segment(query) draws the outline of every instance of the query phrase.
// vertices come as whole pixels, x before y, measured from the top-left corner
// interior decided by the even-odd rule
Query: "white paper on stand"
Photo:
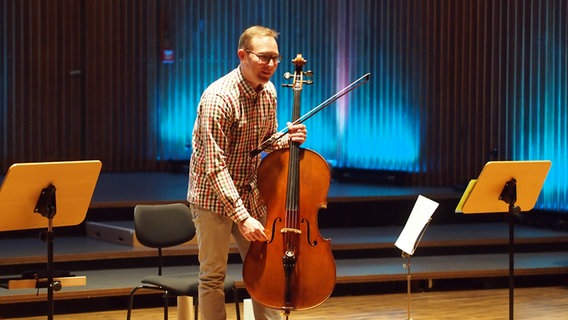
[[[419,238],[434,212],[440,204],[421,195],[419,195],[404,228],[395,243],[396,248],[397,247],[407,254],[412,255],[416,247],[416,242],[420,240]]]

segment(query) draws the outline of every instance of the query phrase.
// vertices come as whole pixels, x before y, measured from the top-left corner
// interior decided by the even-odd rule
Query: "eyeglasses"
[[[247,53],[251,53],[255,55],[260,61],[263,64],[269,64],[271,60],[274,64],[278,64],[281,62],[281,58],[283,58],[279,55],[273,56],[257,53],[250,50],[246,50]]]

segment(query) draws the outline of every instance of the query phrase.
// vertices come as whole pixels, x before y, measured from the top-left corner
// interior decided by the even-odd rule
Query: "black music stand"
[[[61,283],[54,280],[53,257],[53,242],[54,238],[53,227],[78,225],[84,220],[89,206],[102,165],[99,160],[89,160],[87,161],[76,161],[25,163],[13,164],[9,169],[0,188],[0,231],[26,230],[40,228],[48,228],[44,238],[48,244],[46,275],[47,281],[41,281],[42,276],[36,276],[35,288],[47,288],[48,296],[48,320],[53,319],[53,291],[61,290]]]
[[[440,204],[423,196],[419,195],[404,228],[395,243],[395,246],[402,250],[402,258],[407,260],[402,266],[407,270],[407,293],[408,299],[407,320],[412,320],[411,315],[411,258],[424,234],[429,223],[432,215],[439,205]]]
[[[471,180],[457,206],[456,213],[470,214],[489,213],[507,213],[509,225],[509,319],[514,320],[514,219],[520,212],[533,210],[551,165],[551,161],[544,160],[542,161],[493,161],[487,162],[477,179]]]

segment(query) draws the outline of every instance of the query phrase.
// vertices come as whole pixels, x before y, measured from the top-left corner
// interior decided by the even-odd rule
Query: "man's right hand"
[[[239,230],[245,239],[249,241],[267,241],[268,239],[264,231],[265,229],[261,222],[256,219],[252,217],[248,217],[248,218],[244,220],[239,222],[238,225]]]

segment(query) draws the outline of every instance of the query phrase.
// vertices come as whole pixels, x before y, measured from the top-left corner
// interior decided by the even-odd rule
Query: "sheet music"
[[[413,254],[416,247],[416,244],[434,212],[440,204],[421,195],[419,195],[404,228],[394,245],[409,255]]]

